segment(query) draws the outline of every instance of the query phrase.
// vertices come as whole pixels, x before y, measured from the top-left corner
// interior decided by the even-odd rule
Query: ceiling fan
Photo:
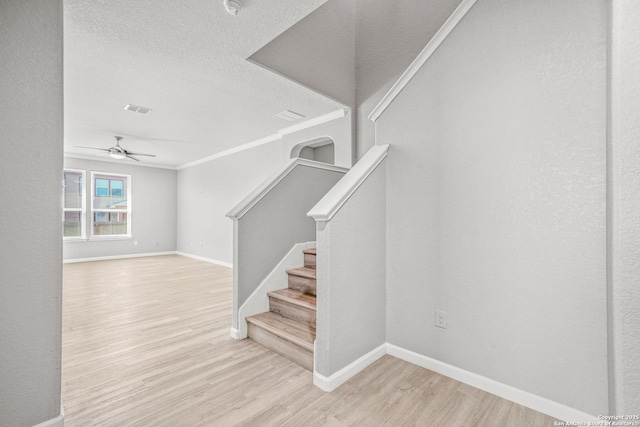
[[[121,136],[115,136],[116,141],[116,145],[107,149],[93,147],[83,146],[75,146],[78,148],[84,148],[98,150],[108,152],[110,157],[114,159],[120,159],[129,158],[136,161],[141,161],[133,156],[141,156],[156,157],[155,155],[142,153],[136,153],[126,150],[120,146],[120,141],[124,138]]]

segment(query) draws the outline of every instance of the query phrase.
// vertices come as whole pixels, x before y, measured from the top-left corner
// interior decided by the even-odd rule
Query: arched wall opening
[[[321,137],[312,140],[301,142],[293,147],[290,154],[290,158],[301,158],[334,165],[335,163],[335,147],[334,140],[329,137]]]

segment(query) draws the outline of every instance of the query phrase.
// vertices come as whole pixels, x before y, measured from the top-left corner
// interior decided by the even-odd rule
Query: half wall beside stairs
[[[372,147],[358,162],[318,203],[308,214],[316,220],[317,276],[317,309],[314,384],[326,391],[333,390],[357,372],[353,370],[346,372],[342,370],[386,343],[385,268],[386,244],[386,188],[385,184],[386,168],[385,159],[390,145]],[[359,365],[360,369],[376,360],[370,357],[366,362]]]
[[[245,321],[238,316],[240,307],[296,243],[315,241],[315,222],[306,216],[307,212],[343,177],[348,169],[303,159],[292,159],[283,169],[268,179],[226,215],[234,221],[234,257],[233,330],[238,331],[240,323]]]

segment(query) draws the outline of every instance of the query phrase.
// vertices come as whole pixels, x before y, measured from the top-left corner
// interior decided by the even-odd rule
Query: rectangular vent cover
[[[126,105],[124,109],[129,111],[136,112],[142,114],[147,114],[152,111],[151,109],[144,107],[143,107],[130,104]]]
[[[289,121],[294,121],[302,118],[305,117],[305,116],[295,112],[288,110],[286,110],[282,112],[275,115],[274,117],[284,120]]]

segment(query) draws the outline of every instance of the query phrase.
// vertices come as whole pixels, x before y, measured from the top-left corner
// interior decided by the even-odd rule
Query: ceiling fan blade
[[[92,149],[96,150],[105,151],[109,152],[111,150],[107,149],[93,147],[83,146],[74,146],[77,148],[81,148]]]
[[[126,154],[126,157],[136,161],[140,161],[140,160],[135,158],[128,154]]]
[[[151,154],[137,153],[132,152],[128,151],[127,150],[127,154],[130,155],[143,156],[156,157],[156,156]]]

